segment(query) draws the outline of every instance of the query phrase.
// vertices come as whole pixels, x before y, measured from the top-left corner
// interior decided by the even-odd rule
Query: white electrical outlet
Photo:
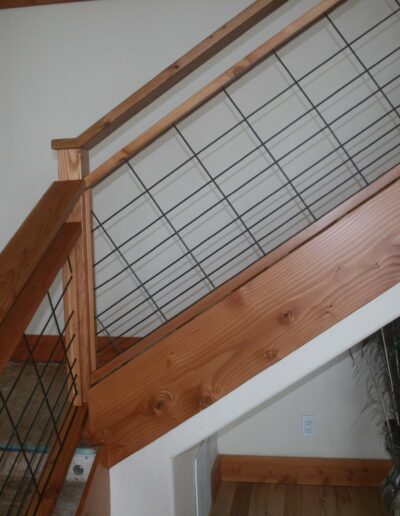
[[[305,437],[311,437],[315,436],[316,430],[316,417],[313,415],[305,415],[301,416],[301,422],[302,436]]]

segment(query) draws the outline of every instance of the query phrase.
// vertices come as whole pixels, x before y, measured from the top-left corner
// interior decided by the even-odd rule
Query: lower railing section
[[[82,366],[79,336],[76,331],[79,326],[75,300],[76,292],[76,274],[70,257],[81,237],[81,224],[67,221],[82,190],[81,182],[54,183],[0,255],[1,300],[0,321],[0,513],[6,515],[51,515],[64,481],[72,457],[80,438],[87,414],[87,406],[82,403]]]
[[[73,270],[63,287],[60,275],[57,276],[30,324],[41,329],[35,339],[22,335],[20,346],[24,345],[24,360],[17,362],[10,361],[3,370],[0,376],[0,502],[3,514],[37,514],[45,499],[49,503],[46,494],[50,488],[54,491],[54,477],[57,473],[60,461],[65,460],[66,445],[81,416],[82,409],[76,406],[79,393],[79,386],[77,361],[72,352],[75,336],[69,332],[69,326],[76,315],[72,312],[65,312],[64,298],[72,282]],[[52,340],[52,346],[47,349],[47,357],[37,355],[42,340],[46,341],[48,332],[57,332],[57,336]]]

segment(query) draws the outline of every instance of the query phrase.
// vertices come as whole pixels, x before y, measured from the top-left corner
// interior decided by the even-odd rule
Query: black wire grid
[[[343,28],[343,16],[329,15],[188,117],[149,148],[127,162],[95,190],[94,226],[96,263],[97,326],[99,335],[104,335],[117,354],[123,347],[125,337],[143,337],[203,296],[312,223],[399,163],[398,150],[400,142],[399,46],[393,46],[393,31],[400,35],[400,2],[380,0],[382,19],[372,22],[362,18],[364,0],[353,0],[344,5],[345,17],[361,18],[365,30],[350,38]],[[303,63],[308,41],[324,37],[326,50],[314,47]],[[296,48],[304,52],[299,59]],[[265,101],[257,102],[261,92]]]
[[[26,514],[29,508],[35,514],[62,450],[76,411],[74,401],[78,394],[75,369],[75,360],[71,362],[69,351],[75,338],[68,330],[75,313],[64,314],[64,297],[72,281],[72,271],[69,265],[70,277],[61,289],[61,277],[57,278],[38,312],[35,327],[40,324],[41,331],[33,340],[25,335],[23,339],[28,359],[23,362],[9,363],[0,378],[0,513],[6,515],[19,515]],[[37,362],[38,351],[48,334],[57,336],[45,362]]]

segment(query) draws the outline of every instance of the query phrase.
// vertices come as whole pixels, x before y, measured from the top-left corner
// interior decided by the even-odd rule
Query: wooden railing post
[[[86,190],[77,204],[68,221],[81,223],[82,233],[70,256],[70,261],[73,277],[68,289],[64,303],[66,313],[74,312],[76,316],[72,318],[67,333],[67,343],[74,336],[71,347],[71,360],[76,360],[77,367],[79,395],[76,399],[76,404],[86,403],[88,391],[90,384],[90,375],[96,368],[96,344],[93,257],[92,223],[91,210],[92,194],[90,190]],[[77,149],[67,149],[58,152],[59,174],[59,180],[69,180],[82,179],[89,173],[89,162],[88,151]],[[64,283],[70,275],[69,265],[64,268]]]

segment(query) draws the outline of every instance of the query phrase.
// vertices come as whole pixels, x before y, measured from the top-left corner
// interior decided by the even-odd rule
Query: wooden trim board
[[[53,183],[34,208],[0,254],[0,324],[2,323],[7,313],[34,271],[42,259],[46,254],[51,243],[58,233],[62,225],[66,220],[83,192],[83,181],[59,181]]]
[[[110,479],[109,470],[107,466],[106,448],[102,447],[96,452],[96,457],[82,495],[78,509],[77,508],[76,516],[109,516],[111,513],[110,488]]]
[[[91,383],[95,384],[105,377],[142,353],[201,313],[210,308],[226,297],[232,292],[264,271],[320,233],[331,225],[394,182],[400,178],[400,165],[393,168],[370,185],[356,194],[313,224],[268,254],[197,302],[186,310],[169,321],[138,342],[135,346],[131,347],[95,371],[91,376]]]
[[[316,485],[374,487],[378,487],[392,467],[392,461],[384,459],[321,458],[287,457],[232,455],[219,455],[216,460],[217,468],[215,468],[216,478],[212,484],[217,486],[221,482],[238,482],[282,484]]]
[[[77,241],[81,233],[81,228],[80,224],[74,223],[64,223],[56,236],[46,250],[45,254],[40,260],[36,268],[31,274],[29,280],[23,288],[7,313],[0,325],[0,372],[9,361],[24,334],[28,325],[31,321],[47,292]]]
[[[90,1],[88,0],[0,0],[0,9],[17,8],[23,7],[38,6],[52,4],[70,3],[82,1]]]
[[[55,140],[52,141],[52,148],[56,150],[78,148],[91,149],[133,117],[203,64],[267,16],[284,4],[288,0],[257,0],[177,60],[112,110],[101,118],[76,138]]]
[[[398,207],[400,203],[400,181],[397,181],[293,252],[166,337],[150,349],[89,389],[90,426],[97,439],[107,445],[110,466],[135,452],[211,404],[346,317],[393,286],[400,282],[400,220],[398,216]]]

